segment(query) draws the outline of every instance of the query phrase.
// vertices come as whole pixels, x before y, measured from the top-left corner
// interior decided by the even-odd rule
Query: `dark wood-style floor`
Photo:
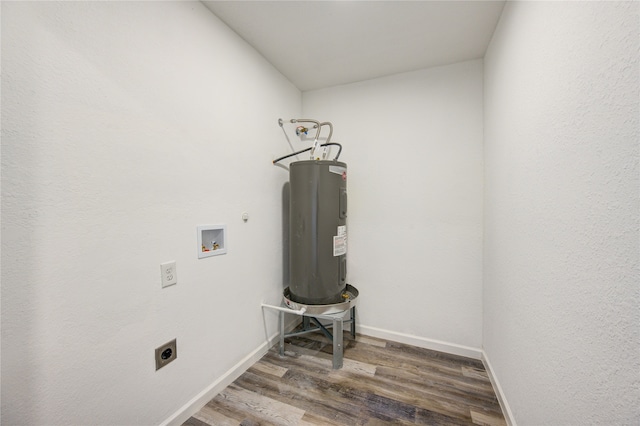
[[[320,333],[316,333],[287,339],[285,357],[279,357],[277,345],[233,383],[208,403],[182,426],[229,425],[375,425],[388,423],[414,425],[506,425],[505,421],[483,364],[476,360],[363,336],[352,339],[346,331],[344,337],[344,367],[339,370],[332,370],[332,346],[330,341]]]

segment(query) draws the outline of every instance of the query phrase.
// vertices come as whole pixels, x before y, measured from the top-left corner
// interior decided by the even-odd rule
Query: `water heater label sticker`
[[[347,244],[346,227],[338,227],[341,228],[345,228],[345,234],[336,236],[333,237],[333,256],[339,256],[347,254]]]
[[[338,226],[337,229],[337,236],[346,236],[346,226]]]
[[[333,256],[340,256],[346,254],[347,250],[346,240],[346,236],[334,236],[333,239]]]
[[[345,167],[337,166],[329,166],[329,172],[337,174],[346,176],[346,169]]]

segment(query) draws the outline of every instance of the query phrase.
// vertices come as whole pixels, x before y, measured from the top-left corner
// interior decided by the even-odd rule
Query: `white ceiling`
[[[483,57],[503,9],[505,1],[356,1],[329,0],[325,1],[202,1],[208,8],[259,52],[302,91],[322,88]]]

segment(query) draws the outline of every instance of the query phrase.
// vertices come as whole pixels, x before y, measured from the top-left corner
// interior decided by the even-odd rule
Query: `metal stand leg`
[[[333,369],[340,369],[343,365],[343,318],[334,318],[333,321]]]
[[[350,331],[353,338],[357,337],[356,336],[356,314],[355,310],[356,308],[354,305],[351,309],[351,316]]]
[[[280,356],[284,356],[284,340],[285,336],[284,317],[285,317],[284,312],[280,311],[279,314],[280,339],[279,342],[279,352]]]

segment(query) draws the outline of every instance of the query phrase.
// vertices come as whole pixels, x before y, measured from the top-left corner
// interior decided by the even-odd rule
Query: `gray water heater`
[[[301,303],[312,304],[330,304],[342,302],[346,284],[347,267],[346,262],[347,236],[346,230],[347,200],[346,180],[347,176],[347,166],[343,162],[324,160],[309,160],[290,163],[290,251],[290,286],[291,299]]]

